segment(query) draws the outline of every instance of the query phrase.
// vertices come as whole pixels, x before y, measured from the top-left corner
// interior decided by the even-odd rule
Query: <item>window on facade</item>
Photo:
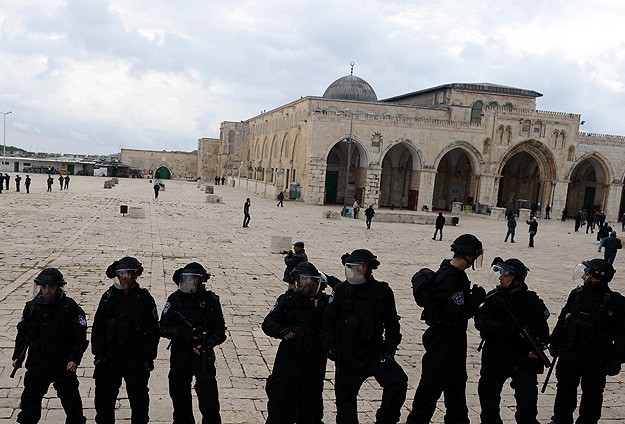
[[[493,101],[489,103],[488,106],[494,108],[499,108],[499,106],[498,102],[494,101]]]
[[[574,161],[575,154],[575,150],[573,146],[572,146],[568,149],[568,153],[567,160],[570,161]]]
[[[510,111],[514,108],[512,107],[514,107],[512,103],[508,102],[504,104],[503,108]]]
[[[476,101],[473,105],[471,111],[471,117],[470,122],[473,123],[481,123],[483,109],[484,103],[481,101]]]

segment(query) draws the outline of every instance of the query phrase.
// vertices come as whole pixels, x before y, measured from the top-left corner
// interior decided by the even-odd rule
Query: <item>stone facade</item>
[[[121,149],[121,163],[133,169],[140,170],[142,174],[151,178],[196,179],[198,174],[199,161],[197,152],[178,152],[156,151],[129,149]]]
[[[213,181],[216,175],[223,175],[218,172],[219,167],[218,166],[219,159],[218,157],[220,149],[220,140],[213,138],[200,138],[198,142],[197,169],[197,176],[203,181]]]
[[[557,218],[565,207],[570,216],[582,208],[604,209],[610,220],[617,220],[621,210],[625,172],[625,137],[582,133],[579,114],[536,110],[536,98],[543,95],[534,91],[489,84],[447,84],[440,86],[379,101],[372,101],[308,96],[241,122],[224,122],[221,126],[218,173],[234,177],[235,183],[245,188],[271,196],[295,183],[299,183],[302,201],[313,204],[352,204],[356,197],[362,205],[391,206],[412,209],[450,209],[453,201],[474,205],[479,210],[495,206],[517,210],[533,202],[542,213],[547,204],[552,206],[552,215]]]

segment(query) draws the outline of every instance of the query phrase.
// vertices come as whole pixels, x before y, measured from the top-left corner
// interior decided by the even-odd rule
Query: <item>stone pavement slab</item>
[[[271,236],[284,236],[305,241],[309,260],[325,272],[343,277],[340,255],[357,248],[368,248],[380,257],[381,266],[374,275],[390,284],[395,293],[404,337],[396,358],[409,376],[409,393],[401,417],[405,420],[420,374],[420,362],[424,351],[420,340],[426,325],[419,320],[421,310],[413,302],[410,284],[411,275],[423,266],[436,268],[442,259],[450,256],[450,242],[465,231],[475,233],[485,243],[485,265],[495,256],[518,257],[531,269],[527,283],[538,292],[552,312],[551,327],[570,290],[579,283],[571,281],[571,270],[580,260],[598,257],[595,236],[573,232],[573,221],[540,220],[535,249],[528,248],[524,222],[519,222],[515,244],[504,243],[505,223],[482,216],[461,216],[459,226],[446,226],[443,242],[431,240],[434,227],[426,225],[374,221],[369,231],[362,220],[346,218],[335,220],[321,218],[328,209],[339,211],[341,206],[313,206],[286,200],[283,208],[276,208],[276,202],[236,188],[215,185],[215,192],[224,203],[207,203],[204,191],[195,182],[168,181],[156,202],[148,179],[121,179],[113,189],[103,189],[104,178],[73,176],[69,190],[46,192],[45,175],[34,175],[30,194],[4,191],[0,196],[0,324],[5,331],[0,334],[0,422],[15,422],[24,373],[21,369],[14,380],[9,378],[16,325],[25,302],[33,296],[33,279],[43,267],[59,267],[68,282],[66,290],[85,310],[90,324],[101,294],[112,284],[103,274],[109,263],[125,255],[136,256],[146,269],[138,282],[152,292],[160,309],[175,286],[171,279],[174,270],[191,261],[199,261],[213,274],[207,285],[220,296],[228,329],[228,340],[217,349],[217,372],[223,423],[264,423],[266,408],[265,381],[270,372],[278,343],[264,335],[259,326],[279,294],[285,291],[283,255],[270,253]],[[171,404],[167,390],[168,353],[164,339],[150,380],[151,423],[171,423]],[[479,403],[476,390],[479,373],[478,334],[470,322],[467,393],[471,420],[479,423]],[[608,378],[602,422],[615,422],[624,416],[622,377]],[[382,392],[373,379],[363,383],[359,404],[361,423],[373,422]],[[87,352],[78,372],[87,418],[93,420],[93,356]],[[43,424],[63,422],[63,412],[52,388],[44,400]],[[333,364],[329,362],[324,395],[327,422],[334,422]],[[539,396],[539,421],[549,421],[555,392],[555,378],[544,395]],[[507,385],[502,396],[502,415],[506,423],[514,422],[514,399]],[[468,272],[472,281],[489,289],[498,283],[489,277],[489,266]],[[617,274],[611,286],[624,292],[625,272],[620,254],[616,258]],[[118,422],[129,422],[128,400],[122,387],[117,414]],[[133,218],[119,214],[120,204],[143,209],[146,218]],[[242,228],[244,198],[251,197],[251,227]],[[444,409],[441,400],[433,422],[443,422]]]

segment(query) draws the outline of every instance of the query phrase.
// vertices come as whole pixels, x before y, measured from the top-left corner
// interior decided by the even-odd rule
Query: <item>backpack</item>
[[[435,294],[436,272],[428,268],[423,268],[414,274],[411,280],[412,286],[413,296],[418,306],[425,307],[431,304]]]

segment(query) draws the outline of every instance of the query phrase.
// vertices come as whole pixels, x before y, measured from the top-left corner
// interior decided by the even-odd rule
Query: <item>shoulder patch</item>
[[[274,310],[277,306],[278,304],[278,300],[276,300],[270,311],[270,312]]]
[[[332,303],[335,297],[335,293],[337,293],[333,290],[328,300],[328,303]]]
[[[167,301],[164,306],[163,309],[161,316],[165,315],[169,309],[171,305],[169,301]]]
[[[464,293],[460,291],[452,295],[452,299],[455,304],[460,306],[464,305],[465,301],[464,300]]]
[[[81,326],[86,327],[87,327],[87,323],[86,318],[82,315],[78,315],[78,322]]]
[[[24,318],[23,314],[21,314],[18,322],[22,322],[24,319]]]

